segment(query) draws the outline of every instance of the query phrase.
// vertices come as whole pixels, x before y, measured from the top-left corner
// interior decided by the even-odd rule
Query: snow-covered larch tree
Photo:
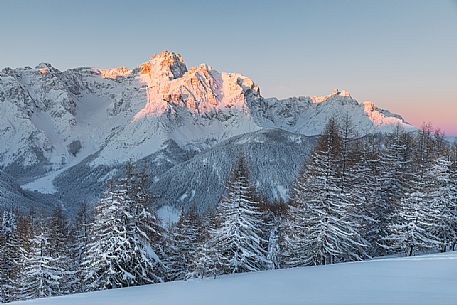
[[[202,227],[202,223],[195,207],[193,206],[187,211],[183,211],[176,225],[171,228],[169,236],[169,248],[170,250],[166,259],[168,272],[170,280],[181,280],[194,277],[193,273],[196,268],[196,263],[199,258],[197,249],[202,242],[203,236]]]
[[[452,231],[457,232],[457,141],[452,146],[450,150],[450,159],[451,163],[449,169],[450,198],[451,204],[451,216],[454,220]],[[451,243],[451,248],[454,252],[457,242],[457,235],[456,233],[453,240]]]
[[[19,271],[19,259],[20,243],[17,235],[16,214],[11,208],[3,211],[0,224],[0,302],[10,302],[15,299],[16,281]]]
[[[380,239],[385,241],[387,236],[394,232],[388,231],[392,224],[400,222],[397,218],[401,205],[401,201],[406,193],[411,193],[409,180],[410,182],[412,178],[412,153],[410,136],[398,125],[395,130],[387,136],[385,147],[381,150],[380,155],[379,181],[380,185],[379,199],[382,203],[378,206],[383,209],[380,215],[383,215],[379,224],[379,235]],[[377,254],[381,255],[388,254],[387,250],[390,247],[385,245],[381,242],[381,246],[385,251]]]
[[[299,263],[312,265],[327,264],[345,260],[361,260],[365,254],[359,251],[366,246],[358,230],[357,219],[353,217],[354,207],[347,193],[343,192],[340,172],[341,137],[335,120],[331,119],[321,137],[304,170],[297,180],[291,198],[291,208],[292,216],[289,220],[292,224],[289,236],[290,251],[289,258]],[[293,250],[297,251],[294,256]]]
[[[422,187],[413,187],[416,189],[411,193],[407,194],[401,201],[400,207],[397,212],[396,222],[389,224],[389,230],[390,234],[386,237],[386,244],[391,252],[401,251],[410,256],[414,255],[417,251],[422,251],[436,247],[439,243],[433,233],[436,220],[434,211],[431,209],[429,201],[425,192],[421,191]]]
[[[435,161],[433,165],[428,171],[426,175],[427,179],[428,198],[430,207],[433,211],[435,216],[434,230],[433,232],[439,242],[440,251],[444,252],[451,246],[457,235],[457,216],[455,212],[455,181],[452,181],[452,165],[447,157],[440,157]]]
[[[61,282],[63,270],[60,266],[58,259],[52,256],[50,252],[49,241],[49,235],[43,224],[40,224],[38,228],[35,231],[35,235],[30,241],[28,249],[24,248],[21,250],[25,253],[22,258],[23,262],[23,267],[19,280],[20,284],[19,293],[21,299],[28,299],[61,295]]]

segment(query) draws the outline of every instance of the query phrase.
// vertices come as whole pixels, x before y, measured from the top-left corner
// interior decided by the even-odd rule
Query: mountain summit
[[[187,72],[187,68],[182,57],[178,53],[170,52],[165,50],[160,53],[153,55],[149,61],[140,65],[142,69],[140,73],[143,74],[148,74],[152,78],[156,79],[160,79],[167,76],[170,80],[180,78]]]

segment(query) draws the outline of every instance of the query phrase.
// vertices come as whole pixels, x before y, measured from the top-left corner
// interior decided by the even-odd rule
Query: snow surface
[[[171,227],[173,225],[178,222],[180,215],[181,214],[179,210],[171,206],[166,205],[161,207],[157,210],[157,214],[160,219],[161,219],[162,223],[165,228]]]
[[[44,194],[53,194],[57,192],[57,190],[54,184],[53,183],[54,179],[67,168],[66,168],[59,170],[50,172],[42,177],[41,177],[26,184],[21,185],[22,188],[27,190],[40,192]]]
[[[50,305],[100,305],[104,304],[117,305],[131,304],[140,305],[154,304],[167,305],[244,305],[303,305],[310,304],[346,305],[395,304],[402,305],[415,304],[434,305],[457,304],[457,252],[405,258],[393,258],[315,267],[308,267],[224,276],[216,279],[202,279],[173,282],[137,287],[43,299],[14,303],[15,304]]]

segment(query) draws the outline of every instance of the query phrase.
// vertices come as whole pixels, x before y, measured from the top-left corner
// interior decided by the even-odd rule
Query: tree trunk
[[[446,247],[445,243],[442,247],[440,252],[442,253],[446,252]]]

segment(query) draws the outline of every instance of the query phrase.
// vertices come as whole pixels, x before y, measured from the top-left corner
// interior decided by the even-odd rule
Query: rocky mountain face
[[[398,124],[413,129],[399,116],[378,108],[371,101],[360,104],[344,91],[335,91],[328,96],[299,97],[280,100],[262,97],[258,86],[250,79],[239,74],[218,72],[206,64],[188,68],[181,56],[173,52],[163,51],[132,70],[124,67],[111,69],[79,68],[60,71],[49,64],[41,64],[34,68],[3,69],[0,74],[0,168],[25,189],[52,194],[73,206],[80,200],[95,198],[106,180],[117,173],[126,161],[141,162],[150,169],[155,181],[151,188],[170,204],[198,204],[209,207],[217,196],[209,198],[200,195],[210,182],[222,182],[233,158],[243,151],[247,156],[253,172],[263,168],[263,162],[269,162],[284,169],[277,178],[255,181],[271,197],[286,196],[291,178],[283,179],[286,171],[293,173],[299,162],[297,158],[288,154],[305,154],[311,142],[305,137],[319,135],[330,117],[341,119],[349,118],[360,135],[388,131]],[[82,198],[77,188],[87,187],[87,198]],[[214,180],[215,168],[223,169]],[[272,189],[279,184],[283,189]]]

